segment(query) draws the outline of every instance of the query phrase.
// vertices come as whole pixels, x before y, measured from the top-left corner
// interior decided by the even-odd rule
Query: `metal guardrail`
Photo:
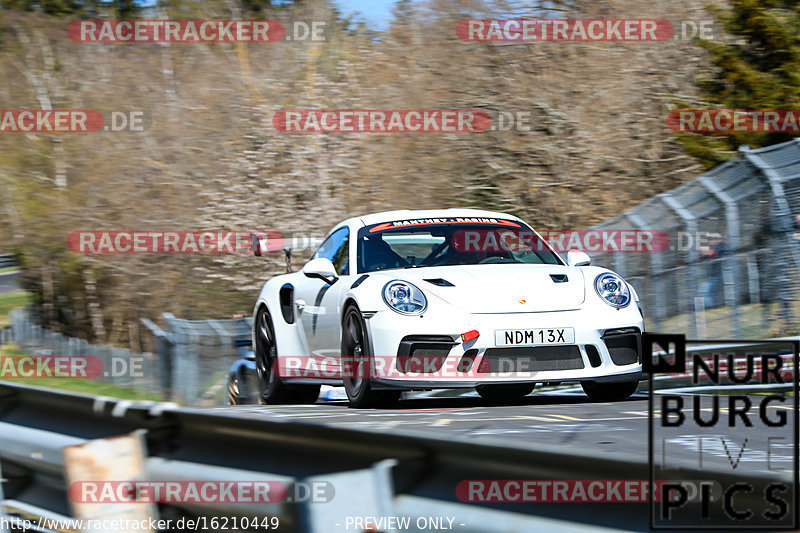
[[[330,532],[333,524],[344,524],[347,516],[406,516],[455,515],[463,533],[515,532],[564,529],[585,531],[648,530],[648,505],[625,503],[587,503],[564,505],[525,503],[482,504],[461,502],[456,496],[456,485],[466,479],[648,479],[648,463],[610,452],[566,452],[563,448],[529,443],[524,449],[414,434],[389,434],[294,422],[269,421],[150,402],[137,403],[3,383],[0,387],[0,464],[5,481],[5,508],[22,509],[52,516],[70,516],[62,448],[95,439],[140,431],[147,445],[146,476],[149,480],[238,480],[263,476],[264,481],[281,481],[288,487],[298,483],[328,482],[334,486],[335,495],[328,503],[289,503],[225,506],[215,505],[161,504],[161,516],[275,516],[281,518],[280,532]],[[686,478],[734,481],[730,473],[686,466]],[[742,505],[749,504],[748,495],[740,495]]]
[[[11,254],[0,255],[0,269],[18,266],[15,256]]]

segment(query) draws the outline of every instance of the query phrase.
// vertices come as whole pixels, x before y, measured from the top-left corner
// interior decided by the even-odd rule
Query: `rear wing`
[[[265,253],[272,253],[280,251],[288,251],[308,249],[315,249],[319,247],[323,241],[323,238],[304,235],[297,235],[285,236],[276,234],[259,236],[259,234],[253,233],[251,238],[252,240],[252,250],[255,256],[261,256]]]
[[[259,257],[266,253],[273,253],[281,250],[284,252],[286,259],[287,272],[292,272],[291,256],[292,250],[297,250],[316,249],[321,245],[324,239],[319,237],[313,237],[305,235],[293,235],[289,237],[279,236],[275,237],[263,236],[253,233],[252,236],[252,248],[254,255]]]

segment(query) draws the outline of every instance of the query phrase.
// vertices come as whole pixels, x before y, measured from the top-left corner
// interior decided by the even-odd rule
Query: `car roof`
[[[448,209],[416,210],[398,210],[374,213],[352,218],[360,221],[367,226],[384,222],[425,218],[479,217],[492,218],[499,218],[524,222],[516,216],[504,213],[478,209],[458,208],[452,208]]]

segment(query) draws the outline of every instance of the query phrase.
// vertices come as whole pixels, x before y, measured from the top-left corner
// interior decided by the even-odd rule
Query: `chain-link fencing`
[[[159,361],[158,378],[160,388],[165,397],[187,405],[196,404],[208,396],[215,396],[224,383],[229,369],[234,361],[241,356],[246,347],[238,346],[236,341],[251,340],[252,317],[221,320],[201,320],[197,321],[180,319],[169,313],[163,313],[163,329],[145,318],[142,322],[153,334]],[[219,398],[207,398],[214,403],[219,403]]]
[[[15,346],[21,354],[34,356],[33,364],[3,362],[1,375],[7,379],[84,379],[129,388],[133,397],[138,393],[160,396],[161,391],[156,380],[156,357],[151,353],[140,353],[124,348],[107,345],[90,343],[83,339],[66,336],[40,326],[33,312],[25,307],[9,312],[11,326],[0,330],[0,346]],[[12,360],[22,357],[12,352],[7,357]],[[70,360],[78,360],[73,364]]]
[[[640,296],[648,330],[684,332],[692,338],[764,338],[798,333],[798,291],[800,287],[800,226],[796,218],[800,211],[800,143],[800,139],[756,150],[741,147],[737,156],[697,178],[669,192],[657,195],[593,229],[604,230],[641,230],[666,232],[670,245],[663,251],[641,252],[590,252],[594,263],[611,268],[631,282]]]

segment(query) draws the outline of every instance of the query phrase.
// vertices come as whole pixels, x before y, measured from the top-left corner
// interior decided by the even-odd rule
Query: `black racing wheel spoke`
[[[266,404],[309,403],[315,402],[319,394],[320,385],[308,385],[284,384],[279,374],[279,364],[275,330],[269,313],[266,309],[261,309],[256,317],[256,342],[255,351],[257,382],[260,398]],[[239,394],[246,393],[246,382],[238,385],[240,391]]]
[[[264,379],[269,379],[269,373],[271,369],[274,347],[272,340],[272,336],[269,325],[267,314],[262,312],[259,316],[258,322],[259,326],[258,333],[258,342],[257,351],[258,369]]]
[[[350,340],[354,346],[360,342],[360,337],[358,329],[359,329],[355,322],[354,316],[351,314],[348,318],[347,328]]]
[[[363,372],[365,367],[364,362],[363,335],[355,314],[352,312],[347,316],[345,328],[347,341],[345,345],[347,352],[345,355],[352,361],[351,370],[354,375],[350,378],[353,387],[356,391],[360,390],[363,385],[364,376]]]

